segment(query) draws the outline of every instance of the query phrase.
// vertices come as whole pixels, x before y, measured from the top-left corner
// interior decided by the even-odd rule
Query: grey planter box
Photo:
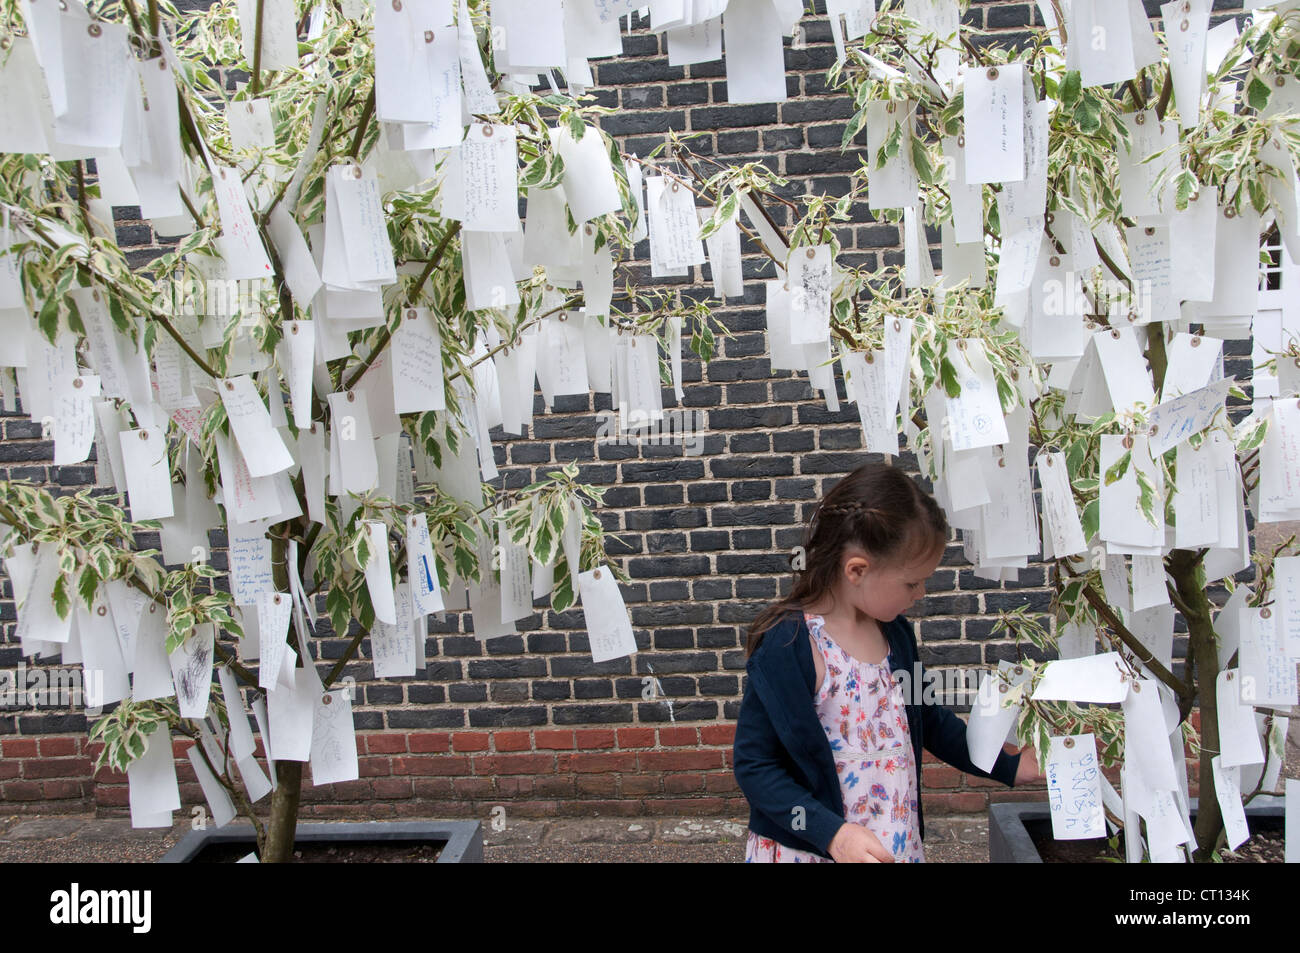
[[[401,822],[298,824],[295,835],[295,844],[373,844],[387,842],[443,844],[436,863],[483,863],[483,843],[481,823],[477,821],[437,821],[427,822],[409,821]],[[239,844],[254,850],[256,837],[251,825],[231,825],[188,833],[160,859],[159,863],[190,863],[207,847],[212,845]]]
[[[1051,819],[1049,805],[1041,802],[1008,802],[991,804],[989,810],[989,858],[992,863],[1043,863],[1027,826],[1040,827],[1050,833]],[[1280,828],[1284,822],[1284,806],[1281,798],[1261,796],[1245,808],[1248,824],[1252,832],[1264,829]],[[1194,824],[1197,813],[1198,798],[1191,798],[1189,803],[1191,819]]]

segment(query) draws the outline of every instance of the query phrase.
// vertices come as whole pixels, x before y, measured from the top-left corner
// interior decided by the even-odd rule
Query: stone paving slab
[[[620,844],[647,843],[655,839],[656,832],[654,822],[640,822],[634,819],[582,818],[556,820],[548,823],[541,842],[549,845],[598,843],[610,845]]]
[[[5,837],[12,840],[47,840],[72,836],[92,821],[84,816],[65,816],[21,820],[5,832]]]

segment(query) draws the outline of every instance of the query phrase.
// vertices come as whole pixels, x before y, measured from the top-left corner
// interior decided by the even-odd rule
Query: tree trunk
[[[266,841],[262,848],[261,862],[274,863],[289,862],[292,857],[301,793],[303,762],[282,760],[276,762],[277,788],[272,792],[271,813],[267,827]],[[272,571],[276,591],[287,593],[290,587],[287,566],[287,544],[284,537],[272,535]],[[310,657],[299,660],[302,665],[311,665],[314,661]],[[291,634],[295,623],[291,623],[289,630]]]
[[[272,794],[271,813],[267,827],[266,843],[262,852],[261,863],[282,863],[291,860],[295,837],[301,790],[303,762],[294,761],[277,761],[276,766],[278,785]]]
[[[1216,683],[1218,672],[1218,650],[1211,617],[1211,605],[1199,577],[1200,562],[1192,552],[1176,549],[1171,555],[1169,565],[1180,597],[1186,605],[1185,617],[1188,625],[1190,650],[1194,658],[1195,677],[1200,715],[1200,740],[1198,812],[1194,828],[1197,846],[1194,855],[1195,862],[1210,862],[1223,827],[1223,820],[1216,793],[1211,758],[1220,751],[1217,710]],[[1188,672],[1185,677],[1192,678],[1192,673]]]

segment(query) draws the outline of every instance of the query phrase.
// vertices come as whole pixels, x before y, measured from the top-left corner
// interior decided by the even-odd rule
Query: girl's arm
[[[970,762],[966,734],[967,726],[958,716],[948,709],[936,703],[925,703],[922,707],[922,719],[924,748],[946,763],[966,773],[980,777],[994,779],[1010,787],[1015,786],[1021,753],[1011,755],[1004,749],[998,756],[992,770],[987,772]]]
[[[746,685],[736,729],[734,748],[734,774],[741,789],[752,807],[799,838],[812,844],[825,856],[830,856],[830,843],[845,822],[813,797],[812,792],[792,775],[783,760],[784,748],[750,679]]]
[[[1021,754],[1010,754],[1004,750],[998,755],[991,771],[985,771],[971,762],[966,737],[967,726],[955,713],[932,700],[928,692],[922,692],[921,716],[924,748],[946,763],[966,773],[976,776],[996,780],[1010,787],[1015,787]],[[904,620],[919,673],[921,686],[927,685],[924,667],[921,663],[915,635],[910,621]],[[918,764],[918,777],[921,768]]]

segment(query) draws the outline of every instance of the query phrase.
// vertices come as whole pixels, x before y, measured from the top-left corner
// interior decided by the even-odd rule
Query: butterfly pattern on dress
[[[899,862],[919,862],[925,859],[919,832],[917,777],[901,690],[890,674],[888,658],[882,663],[863,662],[851,657],[826,633],[822,617],[805,614],[809,630],[825,661],[826,673],[814,701],[833,756],[845,808],[845,820],[868,827]],[[829,862],[813,852],[794,849],[750,832],[746,847],[746,862]]]

